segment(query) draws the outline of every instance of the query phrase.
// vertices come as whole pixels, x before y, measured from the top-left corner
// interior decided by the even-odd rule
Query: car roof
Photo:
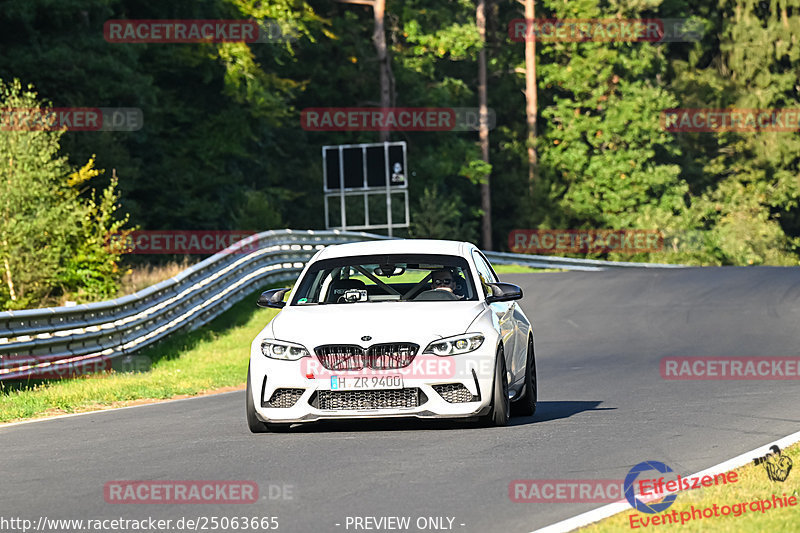
[[[353,256],[381,254],[424,254],[451,255],[463,257],[475,246],[466,242],[446,240],[418,239],[386,239],[388,240],[368,241],[327,246],[316,258],[316,260]]]

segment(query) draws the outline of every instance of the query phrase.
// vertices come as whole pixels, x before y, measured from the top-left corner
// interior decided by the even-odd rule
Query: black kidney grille
[[[389,369],[396,369],[405,367],[411,364],[415,357],[419,349],[419,345],[408,343],[391,343],[389,344],[380,344],[371,346],[367,351],[368,364],[371,368],[380,370]]]
[[[374,345],[366,349],[355,345],[325,345],[315,348],[315,352],[321,364],[328,370],[340,371],[347,370],[359,370],[366,367],[378,370],[397,369],[410,365],[419,350],[419,346],[412,343],[389,343]]]
[[[347,370],[359,370],[364,368],[365,358],[364,350],[360,346],[350,345],[327,345],[316,347],[315,352],[320,362],[326,369],[338,371]]]

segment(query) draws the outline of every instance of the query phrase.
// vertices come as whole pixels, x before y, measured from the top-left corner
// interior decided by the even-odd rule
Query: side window
[[[496,276],[487,262],[479,252],[473,250],[472,255],[478,274],[481,280],[481,284],[484,292],[484,296],[488,296],[490,293],[486,284],[498,281]]]

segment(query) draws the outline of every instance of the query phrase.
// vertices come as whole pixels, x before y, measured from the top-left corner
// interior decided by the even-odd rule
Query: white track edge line
[[[243,389],[195,396],[188,398],[170,399],[158,400],[153,402],[136,405],[100,409],[78,413],[72,413],[46,417],[42,417],[7,423],[0,423],[0,431],[6,428],[21,425],[60,419],[101,413],[159,405],[170,403],[194,400],[245,391]],[[129,400],[133,402],[138,400]],[[144,399],[151,400],[149,398]]]
[[[609,517],[632,508],[628,502],[615,502],[533,531],[532,533],[565,533]],[[722,473],[744,465],[756,458],[766,454],[772,445],[776,445],[783,449],[790,445],[800,441],[800,430],[776,441],[771,441],[767,444],[696,473],[685,477],[701,477],[705,475],[712,475]]]

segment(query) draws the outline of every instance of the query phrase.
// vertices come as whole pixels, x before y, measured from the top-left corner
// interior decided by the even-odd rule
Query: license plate
[[[370,390],[399,389],[403,389],[403,379],[402,375],[383,375],[379,376],[331,376],[331,390]]]

